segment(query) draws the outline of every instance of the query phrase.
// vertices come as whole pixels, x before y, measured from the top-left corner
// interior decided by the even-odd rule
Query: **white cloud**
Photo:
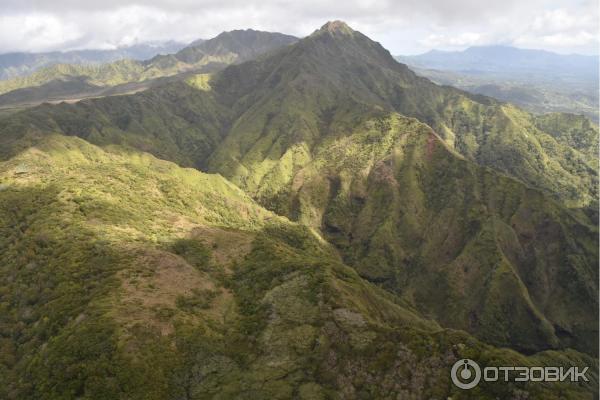
[[[579,8],[568,9],[562,8],[547,10],[536,16],[533,20],[513,41],[515,45],[523,47],[540,47],[562,52],[577,51],[588,51],[597,52],[599,43],[598,5],[590,2]]]
[[[556,32],[568,30],[577,29],[584,27],[588,28],[593,26],[594,16],[587,13],[580,12],[576,14],[574,11],[581,11],[577,10],[570,11],[566,9],[553,9],[555,10],[546,11],[541,15],[536,16],[531,25],[531,30],[535,32]]]
[[[423,40],[420,42],[425,46],[431,48],[451,48],[458,47],[460,48],[482,44],[485,42],[482,34],[474,32],[464,32],[456,35],[436,34],[430,34]]]
[[[6,16],[0,15],[0,49],[16,50],[20,47],[35,51],[51,48],[58,43],[63,44],[67,43],[80,37],[83,33],[77,24],[66,21],[54,15],[40,14],[28,14],[24,15],[10,15]]]
[[[547,47],[560,49],[569,48],[575,48],[586,47],[590,45],[598,45],[598,37],[586,31],[578,31],[580,32],[559,33],[537,36],[524,36],[515,40],[515,44],[522,47],[535,47],[541,45]]]
[[[596,1],[550,0],[505,0],[501,2],[489,2],[478,0],[347,0],[343,3],[312,0],[299,1],[277,0],[114,0],[91,1],[71,0],[0,0],[3,4],[0,10],[0,52],[20,50],[31,51],[84,48],[108,48],[143,41],[170,40],[190,41],[199,38],[209,38],[225,30],[248,28],[283,32],[301,36],[307,35],[328,20],[341,19],[381,43],[395,54],[425,51],[431,48],[451,49],[484,44],[512,44],[524,47],[540,47],[561,51],[597,52],[598,13]]]
[[[431,33],[418,42],[425,47],[451,50],[465,48],[469,46],[499,44],[527,48],[539,48],[559,52],[577,52],[597,54],[599,45],[598,28],[598,9],[595,3],[587,2],[571,8],[562,7],[545,10],[532,10],[529,14],[524,12],[513,14],[505,13],[486,20],[484,24],[473,23],[465,27],[442,26],[434,29],[436,33]],[[480,30],[465,30],[465,28],[475,28]]]

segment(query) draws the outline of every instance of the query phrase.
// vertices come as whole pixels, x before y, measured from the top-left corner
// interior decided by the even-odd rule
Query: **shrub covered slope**
[[[379,45],[340,22],[332,22],[293,45],[211,75],[199,75],[137,94],[35,108],[0,119],[0,280],[1,398],[201,399],[210,398],[406,398],[591,398],[597,392],[598,232],[592,209],[596,200],[597,127],[586,120],[563,114],[537,118],[515,107],[432,84],[398,63]],[[464,356],[486,365],[591,365],[589,384],[483,384],[471,392],[458,391],[449,381],[449,367]]]

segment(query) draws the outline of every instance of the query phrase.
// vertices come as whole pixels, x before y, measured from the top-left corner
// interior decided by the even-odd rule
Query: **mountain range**
[[[538,80],[552,80],[557,76],[598,80],[597,72],[599,65],[598,56],[591,56],[574,54],[564,55],[542,50],[523,49],[506,46],[475,46],[462,51],[445,51],[433,50],[421,55],[398,57],[409,64],[422,67],[444,70],[468,72],[492,72],[511,76],[517,73],[533,76]]]
[[[78,50],[62,52],[57,51],[53,52],[36,53],[18,52],[0,54],[0,79],[9,79],[31,74],[37,70],[57,64],[75,64],[79,65],[100,64],[125,59],[144,60],[149,59],[159,54],[170,54],[178,51],[185,47],[185,44],[174,41],[166,41],[168,42],[144,43],[128,46],[119,47],[115,49],[107,50]],[[199,44],[198,41],[193,44]]]
[[[220,69],[229,64],[243,61],[278,47],[290,44],[296,41],[295,37],[278,33],[262,32],[249,29],[226,32],[206,41],[200,40],[194,42],[174,54],[158,55],[148,60],[121,59],[110,63],[96,64],[57,64],[42,68],[31,74],[13,79],[0,81],[0,107],[9,108],[17,108],[29,106],[49,101],[76,100],[83,98],[129,93],[146,89],[176,75],[188,72],[208,72]]]
[[[0,118],[0,396],[8,398],[252,399],[477,398],[583,399],[597,397],[598,375],[598,126],[585,117],[561,113],[537,116],[495,99],[432,83],[397,61],[382,46],[342,22],[334,20],[303,39],[256,32],[244,33],[250,42],[239,42],[240,31],[220,35],[222,42],[207,41],[171,56],[158,56],[147,65],[185,73],[135,94],[36,106]],[[589,366],[589,383],[545,382],[483,383],[471,391],[462,391],[450,384],[449,367],[466,357],[482,365]],[[204,67],[212,63],[220,65],[209,73]]]
[[[455,86],[473,93],[486,95],[521,106],[535,113],[556,112],[567,112],[583,114],[598,122],[599,60],[598,56],[564,55],[541,50],[522,49],[505,46],[480,46],[467,48],[463,51],[440,51],[434,50],[417,56],[396,56],[397,60],[407,64],[420,75],[427,77],[440,84]]]

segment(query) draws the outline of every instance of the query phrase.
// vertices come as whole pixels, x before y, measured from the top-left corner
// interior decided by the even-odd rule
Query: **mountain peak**
[[[334,21],[329,21],[323,25],[320,29],[315,32],[317,34],[325,33],[340,34],[352,35],[355,31],[344,22],[339,20]]]

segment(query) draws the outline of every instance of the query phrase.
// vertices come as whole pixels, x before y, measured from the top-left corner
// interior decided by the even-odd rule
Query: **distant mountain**
[[[222,62],[229,59],[228,63],[241,62],[250,59],[274,49],[295,43],[298,39],[293,36],[277,33],[265,32],[249,29],[245,30],[236,30],[228,32],[224,32],[212,39],[200,42],[195,42],[171,56],[158,56],[154,59],[150,61],[150,64],[162,64],[167,59],[173,58],[181,62],[191,65],[196,65],[208,59],[212,60],[217,58]]]
[[[533,76],[537,79],[551,80],[556,76],[571,76],[581,79],[597,80],[599,63],[598,56],[573,55],[563,55],[541,50],[522,49],[505,46],[479,46],[469,48],[463,51],[443,51],[433,50],[421,55],[411,56],[397,56],[398,60],[407,64],[420,67],[461,72],[493,72],[500,75],[511,76],[518,74]]]
[[[121,92],[126,93],[130,91],[128,84],[144,82],[146,87],[151,86],[153,80],[191,71],[202,72],[212,72],[227,65],[244,61],[280,47],[288,45],[297,41],[295,37],[278,33],[264,32],[248,29],[222,33],[210,40],[196,41],[174,54],[156,56],[146,61],[138,61],[126,59],[104,64],[83,65],[71,64],[59,64],[44,68],[30,75],[0,82],[0,107],[28,106],[50,100],[78,98],[100,95],[110,89],[113,94]],[[86,85],[80,86],[85,90],[77,91],[77,86],[73,85],[73,78]],[[54,90],[52,97],[46,87],[49,82]],[[90,86],[98,88],[90,93]],[[65,94],[61,98],[58,94]]]
[[[296,37],[279,33],[265,32],[249,29],[245,30],[236,30],[229,32],[224,32],[212,39],[200,42],[195,42],[174,54],[157,56],[152,59],[142,63],[143,67],[142,77],[149,75],[154,76],[158,75],[165,76],[193,70],[198,71],[202,68],[210,67],[214,69],[235,63],[239,63],[276,49],[295,43],[298,39]]]
[[[121,47],[113,50],[82,50],[63,52],[29,53],[12,53],[0,54],[0,80],[9,79],[30,74],[42,68],[57,64],[71,64],[80,65],[99,64],[111,62],[124,59],[143,60],[149,59],[160,54],[169,54],[178,51],[187,45],[173,41],[168,42],[150,43],[143,43],[125,47]]]
[[[599,102],[598,94],[599,86],[598,74],[599,56],[563,55],[541,50],[529,50],[503,46],[470,47],[464,51],[450,52],[433,50],[425,54],[414,56],[396,56],[397,60],[407,64],[419,74],[433,80],[437,83],[454,86],[478,94],[483,94],[517,104],[535,113],[552,112],[571,112],[585,114],[597,122]]]

